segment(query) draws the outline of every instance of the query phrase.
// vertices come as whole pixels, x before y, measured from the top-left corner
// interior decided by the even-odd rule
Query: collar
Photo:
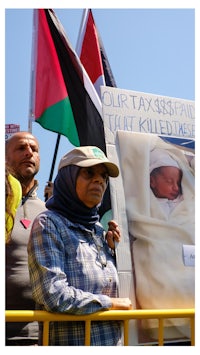
[[[33,192],[35,191],[38,186],[38,181],[36,180],[34,180],[34,184],[32,188],[30,189],[26,195],[22,197],[22,205],[24,205],[28,198],[32,196]]]

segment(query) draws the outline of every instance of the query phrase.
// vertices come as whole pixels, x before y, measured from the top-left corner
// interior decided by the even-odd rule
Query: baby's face
[[[157,173],[155,174],[151,174],[150,179],[150,186],[155,196],[159,198],[166,198],[170,200],[173,200],[177,198],[180,193],[181,195],[181,186],[182,172],[179,168],[175,167],[168,166],[166,167],[161,167]]]

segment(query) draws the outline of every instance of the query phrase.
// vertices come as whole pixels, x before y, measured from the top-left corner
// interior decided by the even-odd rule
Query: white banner
[[[101,87],[101,94],[104,123],[107,129],[114,134],[117,130],[131,131],[145,133],[150,133],[160,135],[172,136],[184,138],[195,138],[195,108],[194,101],[151,94],[109,87]]]
[[[193,223],[194,219],[194,147],[187,154],[188,163],[182,155],[186,153],[176,147],[180,145],[184,151],[185,142],[194,142],[195,130],[195,110],[193,101],[174,98],[108,87],[101,87],[102,107],[107,154],[108,158],[119,166],[120,172],[119,177],[110,180],[111,201],[113,217],[119,224],[122,235],[122,240],[117,247],[116,253],[117,267],[120,281],[119,296],[131,298],[134,308],[154,309],[159,308],[192,308],[194,292],[194,273],[191,267],[186,268],[183,262],[182,244],[189,244],[194,245]],[[178,211],[173,213],[176,223],[174,234],[169,231],[170,223],[174,226],[173,215],[167,222],[159,209],[152,207],[149,174],[150,153],[155,147],[171,150],[180,163],[184,171],[182,183],[186,197],[178,208],[187,211],[187,218],[181,219],[183,214]],[[133,322],[129,335],[130,345],[136,345],[148,342],[156,342],[157,326],[153,323],[147,324]],[[188,338],[188,323],[169,323],[165,329],[164,336],[170,340]],[[153,248],[148,244],[151,239],[155,237],[158,228],[158,241]],[[173,266],[168,269],[165,265],[164,255],[168,257]],[[175,145],[166,140],[174,136],[176,140]],[[183,284],[177,270],[185,275],[182,280],[188,280]],[[142,220],[141,230],[137,231]],[[157,288],[163,281],[163,287]],[[177,138],[183,143],[177,143]],[[165,281],[169,287],[165,288]],[[184,225],[188,223],[185,231]],[[148,251],[152,249],[153,255]],[[156,270],[151,266],[155,264]],[[141,251],[137,251],[141,245]],[[155,215],[151,215],[153,210]],[[143,240],[147,240],[146,245]]]

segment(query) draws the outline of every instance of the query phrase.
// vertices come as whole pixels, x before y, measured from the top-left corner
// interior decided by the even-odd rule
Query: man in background
[[[38,173],[40,167],[39,144],[36,138],[30,132],[17,132],[10,137],[6,142],[6,165],[11,168],[14,176],[20,181],[22,189],[22,200],[17,210],[13,229],[11,234],[10,241],[6,246],[6,310],[35,310],[35,305],[32,296],[32,292],[29,277],[28,264],[27,245],[33,220],[41,211],[45,210],[45,203],[37,197],[38,183],[34,176]],[[15,323],[11,322],[6,324],[6,345],[36,345],[38,342],[38,322],[31,322]]]

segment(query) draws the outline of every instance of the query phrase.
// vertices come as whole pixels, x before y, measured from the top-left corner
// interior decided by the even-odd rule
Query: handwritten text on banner
[[[101,97],[102,101],[104,122],[110,131],[114,132],[118,130],[134,131],[144,133],[151,133],[170,136],[193,138],[195,137],[195,110],[194,101],[187,100],[139,92],[107,87],[101,87]]]

